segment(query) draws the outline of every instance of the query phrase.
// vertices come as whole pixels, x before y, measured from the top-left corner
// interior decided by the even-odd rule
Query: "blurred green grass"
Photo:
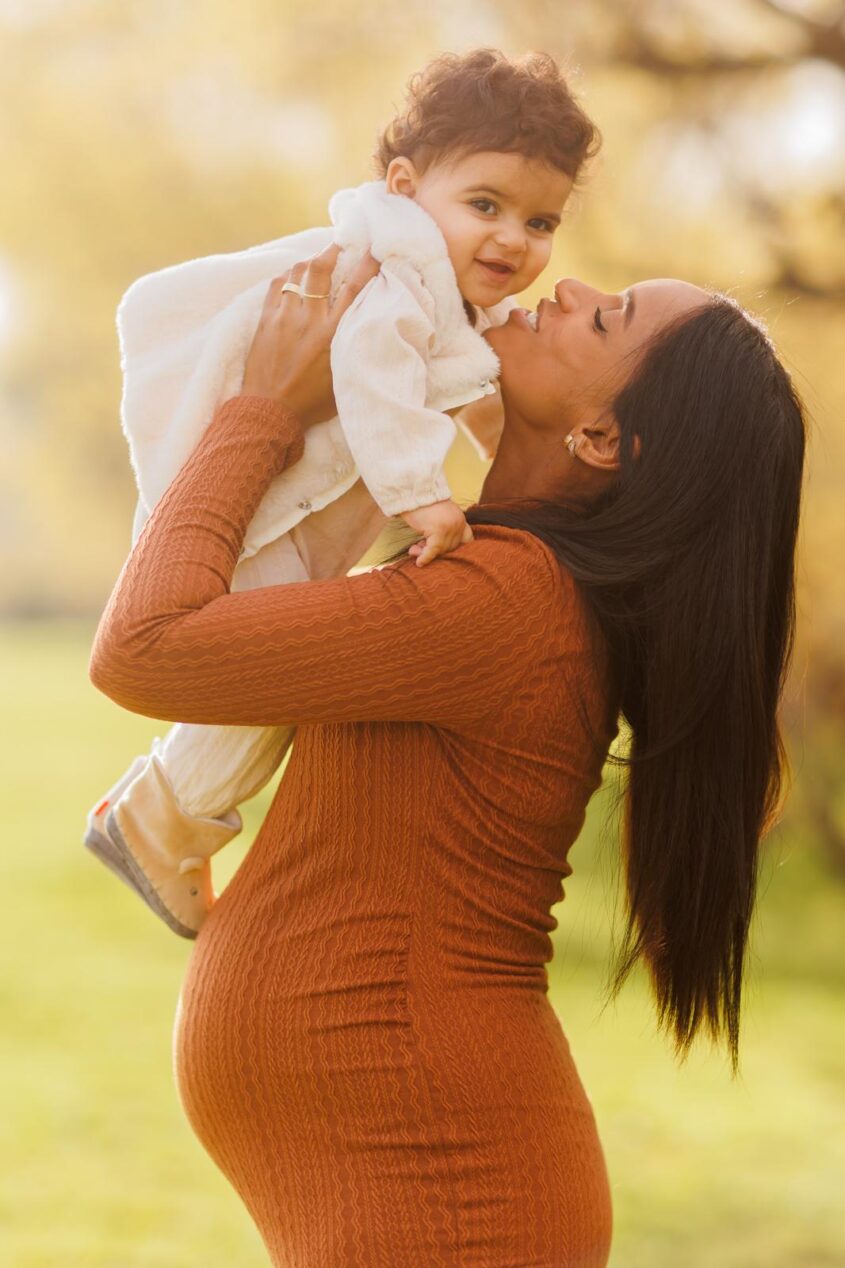
[[[59,624],[0,627],[6,701],[1,758],[6,777],[5,845],[0,862],[3,943],[0,1143],[5,1175],[0,1198],[0,1263],[6,1268],[261,1268],[268,1260],[244,1207],[193,1136],[182,1114],[171,1072],[171,1033],[177,997],[191,945],[177,938],[84,850],[80,842],[87,808],[166,725],[126,714],[96,692],[86,678],[91,625]],[[556,953],[549,970],[552,997],[596,1112],[610,1170],[615,1212],[614,1268],[830,1268],[843,1262],[842,1188],[845,1134],[841,936],[845,896],[792,829],[782,828],[767,845],[743,1026],[741,1079],[731,1083],[725,1059],[702,1043],[683,1067],[674,1063],[667,1040],[657,1034],[643,976],[635,976],[614,1005],[600,1012],[614,905],[615,845],[602,826],[612,799],[606,791],[595,798],[587,828],[570,855],[575,870],[557,914]],[[268,805],[276,781],[245,809],[246,832],[218,858],[217,888],[232,875]]]

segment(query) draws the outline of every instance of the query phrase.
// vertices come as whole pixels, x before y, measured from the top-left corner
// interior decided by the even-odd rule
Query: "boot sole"
[[[138,894],[157,916],[174,932],[181,936],[193,940],[199,931],[185,926],[166,906],[130,852],[117,824],[113,811],[109,811],[105,821],[107,834],[101,832],[93,826],[89,827],[83,840],[86,847],[133,891]]]

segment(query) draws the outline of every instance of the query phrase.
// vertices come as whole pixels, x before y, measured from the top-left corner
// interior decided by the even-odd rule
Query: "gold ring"
[[[291,292],[297,294],[302,298],[319,299],[325,299],[330,297],[329,294],[321,295],[304,292],[299,284],[292,282],[286,282],[281,289],[282,293],[287,292]]]

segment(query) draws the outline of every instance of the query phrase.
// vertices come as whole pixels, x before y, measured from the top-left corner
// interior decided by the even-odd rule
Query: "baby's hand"
[[[409,548],[409,554],[416,557],[417,566],[423,566],[438,556],[454,549],[461,544],[473,540],[472,531],[461,509],[452,500],[448,499],[402,513],[402,518],[416,531],[423,535],[424,541],[416,543]]]

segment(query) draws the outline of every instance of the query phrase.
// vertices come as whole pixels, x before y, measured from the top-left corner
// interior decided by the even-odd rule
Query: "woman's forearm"
[[[272,479],[302,455],[304,440],[299,419],[280,403],[261,396],[234,396],[221,405],[196,448],[153,511],[122,570],[97,628],[88,670],[93,684],[110,696],[148,648],[168,637],[175,623],[190,622],[191,614],[228,592],[248,524]]]

